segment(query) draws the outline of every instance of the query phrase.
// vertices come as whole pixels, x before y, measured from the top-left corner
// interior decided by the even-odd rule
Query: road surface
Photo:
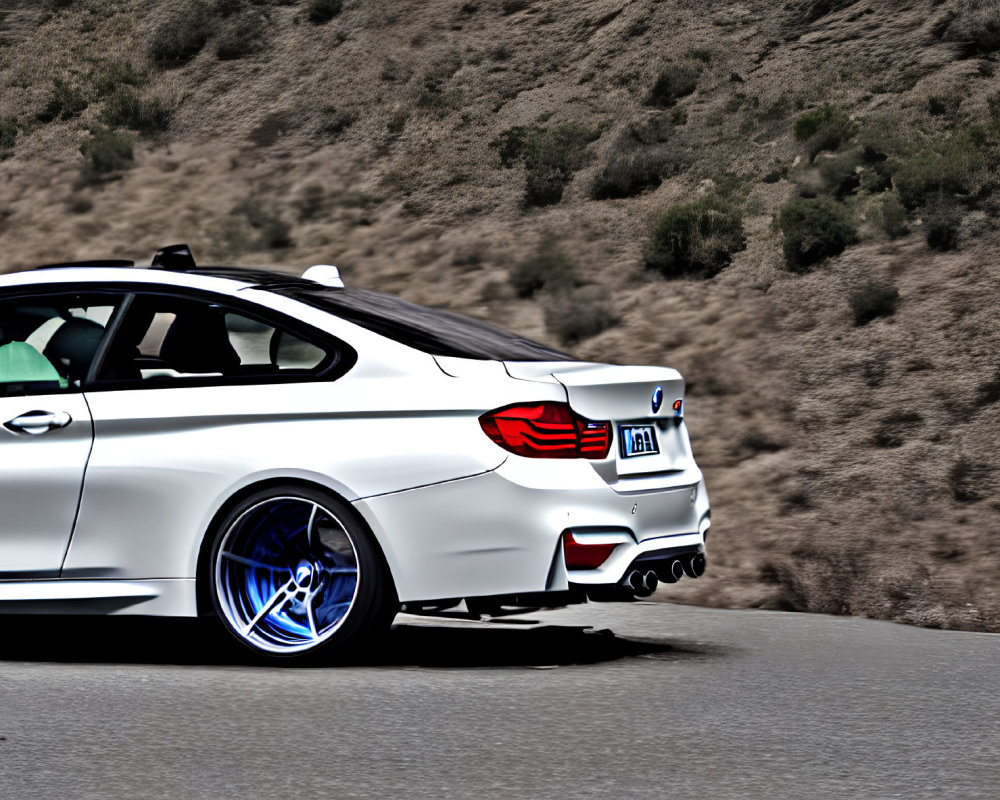
[[[538,624],[429,623],[401,616],[383,651],[361,663],[319,668],[265,668],[215,641],[203,625],[180,620],[4,618],[0,657],[0,798],[603,798],[934,798],[1000,798],[1000,636],[925,630],[866,620],[752,611],[720,611],[651,603],[587,606],[529,616]]]

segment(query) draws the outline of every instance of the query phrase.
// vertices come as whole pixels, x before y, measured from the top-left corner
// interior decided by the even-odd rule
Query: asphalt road
[[[263,668],[215,642],[199,624],[173,620],[0,618],[0,798],[519,798],[992,798],[1000,798],[1000,636],[923,630],[872,621],[764,612],[718,611],[646,603],[582,607],[530,616],[540,624],[493,627],[478,623],[435,624],[401,618],[384,651],[362,663],[324,668]]]

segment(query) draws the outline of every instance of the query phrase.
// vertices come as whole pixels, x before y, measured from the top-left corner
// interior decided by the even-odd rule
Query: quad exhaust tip
[[[666,584],[670,584],[678,582],[684,576],[685,572],[683,565],[679,559],[673,559],[659,568],[657,572],[660,581]]]
[[[622,590],[633,598],[644,598],[652,595],[660,583],[671,584],[678,582],[682,577],[698,578],[704,574],[707,564],[705,554],[698,552],[671,559],[659,564],[655,569],[643,570],[633,568],[623,578],[618,590],[620,600]]]
[[[657,587],[658,583],[658,578],[656,572],[651,569],[645,572],[635,569],[628,573],[624,581],[624,587],[637,597],[647,597],[653,594]]]
[[[685,575],[691,578],[699,578],[704,574],[707,565],[707,561],[703,553],[696,553],[684,559],[683,564],[683,571]]]

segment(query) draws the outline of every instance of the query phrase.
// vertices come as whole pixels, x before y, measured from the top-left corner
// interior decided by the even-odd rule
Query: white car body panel
[[[76,516],[86,466],[92,443],[92,425],[86,401],[80,393],[0,398],[0,424],[34,411],[62,412],[71,415],[72,423],[42,435],[18,434],[0,426],[0,563],[4,572],[33,577],[46,574],[58,576]]]
[[[264,306],[339,338],[358,351],[357,363],[337,380],[253,385],[147,388],[0,399],[0,423],[29,410],[69,411],[74,423],[36,438],[0,430],[4,466],[0,467],[0,610],[33,601],[66,611],[86,610],[95,599],[109,599],[108,613],[195,615],[199,555],[216,516],[237,493],[268,481],[300,481],[322,487],[354,505],[381,547],[401,603],[564,590],[571,585],[616,585],[635,557],[665,548],[703,547],[710,520],[708,498],[683,422],[670,405],[684,396],[684,382],[675,370],[657,367],[625,367],[573,362],[505,362],[431,356],[304,303],[229,279],[142,269],[88,268],[22,273],[0,277],[0,290],[68,284],[106,288],[148,285],[180,292],[195,290]],[[607,459],[532,459],[507,452],[484,435],[478,417],[493,408],[544,401],[565,402],[587,419],[655,425],[660,453],[625,460],[619,451],[617,427]],[[600,569],[568,571],[561,555],[565,531],[621,542]],[[23,582],[18,573],[56,572],[62,580]],[[649,398],[658,386],[663,392],[662,407],[653,412]]]

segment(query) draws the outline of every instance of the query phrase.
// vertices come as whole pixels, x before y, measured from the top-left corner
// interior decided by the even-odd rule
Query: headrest
[[[223,315],[217,310],[205,307],[199,307],[185,310],[178,314],[165,335],[159,354],[174,370],[186,373],[200,373],[229,372],[240,365],[240,358],[231,344]]]
[[[82,318],[69,318],[55,332],[44,349],[42,354],[53,363],[60,374],[72,381],[80,381],[84,379],[104,335],[104,327],[94,321]]]

